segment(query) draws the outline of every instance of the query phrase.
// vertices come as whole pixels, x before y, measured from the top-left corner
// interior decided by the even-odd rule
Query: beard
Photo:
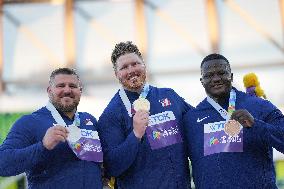
[[[56,109],[62,112],[72,112],[76,110],[80,100],[73,99],[75,100],[71,103],[73,104],[64,105],[60,100],[61,99],[57,100],[56,100],[53,94],[50,96],[50,100],[52,104],[53,104]]]
[[[137,92],[137,91],[141,90],[145,83],[146,79],[146,75],[147,74],[143,73],[139,75],[135,80],[131,81],[128,79],[121,79],[119,80],[123,87],[128,90],[131,91]],[[132,76],[127,77],[129,78]]]

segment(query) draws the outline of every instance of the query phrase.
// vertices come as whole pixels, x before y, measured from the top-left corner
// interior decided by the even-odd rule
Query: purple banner
[[[225,134],[224,130],[208,133],[204,133],[204,156],[205,156],[216,153],[225,152],[243,152],[243,129],[241,129],[240,134],[234,137],[230,137],[226,134]]]
[[[147,127],[146,131],[147,137],[151,147],[152,150],[157,149],[172,145],[178,143],[182,142],[182,138],[176,120],[171,120],[166,122],[157,124],[150,126]]]
[[[98,162],[103,162],[103,154],[101,146],[100,140],[96,139],[81,137],[77,142],[72,144],[68,142],[69,144],[69,145],[78,158],[82,160]]]

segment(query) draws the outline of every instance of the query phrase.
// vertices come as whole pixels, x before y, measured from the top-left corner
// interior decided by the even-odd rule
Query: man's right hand
[[[133,131],[136,137],[140,139],[142,138],[145,133],[146,129],[148,125],[149,117],[149,112],[144,110],[140,110],[138,111],[137,111],[133,117]]]
[[[43,142],[43,146],[47,149],[50,150],[54,149],[55,146],[60,142],[65,142],[68,135],[68,131],[65,127],[58,125],[51,127],[47,130],[45,135],[42,141]]]

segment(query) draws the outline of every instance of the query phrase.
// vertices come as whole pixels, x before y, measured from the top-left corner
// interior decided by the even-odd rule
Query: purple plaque
[[[226,122],[218,122],[214,123],[204,124],[204,156],[205,156],[216,153],[225,152],[243,152],[243,128],[241,129],[239,134],[235,136],[228,136],[224,131],[224,123]]]
[[[148,126],[146,130],[147,137],[151,147],[151,149],[157,149],[161,148],[174,144],[182,142],[182,138],[176,120],[173,120],[169,121],[151,126]]]
[[[101,146],[100,140],[96,139],[88,138],[81,137],[80,140],[73,144],[71,144],[71,147],[73,151],[79,159],[88,161],[101,162],[103,161],[103,154]]]

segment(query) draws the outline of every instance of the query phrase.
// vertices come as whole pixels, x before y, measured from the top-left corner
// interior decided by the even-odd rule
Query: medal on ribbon
[[[147,95],[149,91],[149,85],[147,84],[145,84],[140,95],[139,94],[139,98],[133,102],[133,107],[135,111],[143,110],[146,111],[150,111],[150,103],[146,98]]]
[[[119,92],[120,97],[128,113],[129,117],[132,117],[132,106],[135,111],[141,110],[150,111],[150,103],[146,98],[149,91],[149,84],[146,83],[143,88],[141,94],[140,92],[139,98],[134,101],[133,104],[131,104],[123,88],[120,89]]]
[[[229,119],[234,111],[235,111],[236,93],[232,90],[230,93],[229,103],[228,110],[228,117],[224,127],[224,131],[229,137],[233,137],[239,135],[240,132],[242,127],[240,123],[238,121]]]
[[[211,122],[204,124],[204,156],[210,155],[215,153],[226,152],[243,152],[243,128],[241,124],[235,120],[230,119],[231,115],[235,110],[236,97],[236,93],[233,88],[230,93],[229,103],[228,110],[223,108],[208,95],[207,100],[220,115],[225,120],[223,121]]]
[[[78,158],[82,160],[98,162],[102,162],[103,160],[103,154],[99,137],[97,131],[82,129],[79,128],[80,124],[80,118],[78,112],[75,113],[75,115],[74,120],[72,124],[68,126],[67,125],[61,116],[53,105],[54,104],[48,103],[46,107],[50,112],[51,112],[52,116],[57,123],[56,125],[58,124],[62,126],[65,126],[69,132],[68,134],[67,141],[69,146]],[[82,133],[86,133],[83,136]]]

